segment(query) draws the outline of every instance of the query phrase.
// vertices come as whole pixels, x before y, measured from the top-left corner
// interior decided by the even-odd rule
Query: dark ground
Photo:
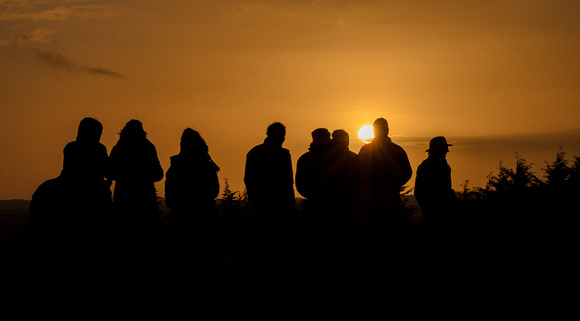
[[[6,293],[14,293],[14,298],[27,298],[33,296],[49,298],[62,291],[78,298],[88,294],[98,294],[103,298],[121,301],[128,297],[169,298],[182,299],[201,295],[207,299],[223,300],[226,296],[231,300],[243,301],[289,299],[315,304],[328,296],[337,297],[347,301],[361,298],[372,293],[422,305],[442,300],[441,306],[478,303],[478,308],[519,307],[520,300],[535,301],[550,294],[567,287],[570,267],[565,267],[565,274],[558,274],[559,254],[546,256],[546,250],[522,251],[526,246],[523,240],[507,246],[493,246],[472,240],[481,235],[462,235],[463,239],[453,240],[453,251],[426,252],[430,243],[418,237],[405,255],[392,256],[389,260],[372,262],[336,260],[322,261],[313,254],[304,256],[309,250],[307,244],[299,244],[288,251],[282,250],[269,259],[256,258],[243,251],[222,251],[220,259],[215,265],[194,269],[191,274],[179,273],[166,263],[163,250],[149,269],[128,278],[119,277],[115,274],[97,277],[80,274],[73,275],[64,270],[79,271],[73,266],[68,266],[42,281],[31,282],[25,272],[27,268],[20,259],[20,239],[27,215],[28,201],[16,200],[12,201],[0,201],[0,287]]]

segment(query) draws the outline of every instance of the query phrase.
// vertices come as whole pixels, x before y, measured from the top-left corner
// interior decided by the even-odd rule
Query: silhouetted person
[[[305,224],[307,228],[307,237],[308,247],[315,256],[309,259],[324,260],[330,255],[328,252],[335,247],[335,238],[330,235],[334,228],[336,216],[334,203],[334,195],[338,187],[334,181],[336,174],[331,172],[331,167],[337,156],[337,150],[336,145],[332,143],[330,132],[325,128],[318,128],[311,132],[312,140],[308,151],[301,156],[297,162],[296,175],[296,186],[297,190],[306,200],[304,204],[305,218]]]
[[[141,122],[133,119],[128,122],[121,131],[119,140],[112,150],[110,155],[111,169],[110,178],[116,181],[113,197],[113,204],[119,227],[120,258],[124,259],[126,263],[140,265],[132,267],[131,274],[136,274],[144,269],[151,266],[142,260],[152,259],[153,250],[157,246],[158,239],[161,229],[160,212],[158,208],[156,191],[154,183],[159,181],[163,178],[164,174],[157,155],[156,148],[148,139]]]
[[[456,271],[452,272],[461,260],[467,259],[465,254],[476,249],[465,247],[469,244],[467,237],[460,237],[455,215],[455,192],[452,188],[451,169],[446,160],[446,155],[449,151],[448,146],[453,146],[447,143],[445,137],[439,136],[431,139],[429,144],[428,157],[418,166],[416,175],[414,195],[423,213],[423,247],[426,251],[425,259],[432,263],[430,267],[425,269],[423,274],[433,281],[442,278],[446,279],[448,284],[455,280],[454,276],[463,271]]]
[[[449,151],[448,146],[453,146],[447,143],[445,137],[439,136],[431,139],[428,151],[428,157],[418,166],[414,192],[416,199],[422,210],[425,223],[430,226],[439,227],[449,224],[455,203],[455,192],[452,188],[451,173],[451,169],[446,160],[446,155]]]
[[[169,218],[171,225],[172,247],[175,272],[179,271],[178,276],[190,280],[194,277],[200,279],[208,279],[210,275],[208,275],[218,262],[217,211],[215,200],[219,193],[220,186],[217,173],[220,169],[212,160],[208,152],[207,144],[197,131],[187,127],[182,134],[179,154],[171,157],[171,165],[166,174],[165,189],[166,204],[170,210]]]
[[[329,169],[333,177],[332,181],[333,191],[331,204],[337,224],[335,233],[337,234],[341,253],[346,260],[352,260],[354,254],[356,242],[356,215],[358,191],[358,155],[349,149],[350,138],[348,133],[340,128],[332,132],[332,139],[336,152],[336,156]]]
[[[330,169],[338,188],[333,195],[334,198],[339,207],[344,210],[353,211],[356,204],[358,181],[358,155],[350,150],[349,147],[350,138],[348,133],[340,128],[332,132],[332,140],[336,154],[335,158]]]
[[[81,283],[89,279],[106,278],[110,240],[110,230],[111,198],[110,183],[105,178],[108,168],[108,159],[106,147],[99,142],[103,128],[101,123],[95,119],[87,117],[80,122],[76,140],[68,143],[64,149],[63,169],[58,177],[47,181],[40,185],[32,197],[23,237],[23,248],[28,260],[39,261],[31,263],[40,269],[46,269],[49,277],[56,279],[68,279]]]
[[[298,192],[303,196],[308,199],[308,203],[317,207],[324,207],[324,201],[320,202],[316,199],[320,197],[325,198],[327,183],[330,179],[328,172],[328,168],[334,159],[335,153],[329,131],[325,128],[318,128],[311,133],[312,139],[308,152],[304,153],[297,161],[296,178],[296,187]]]
[[[407,219],[401,206],[402,202],[400,194],[402,186],[411,178],[412,171],[408,157],[403,148],[393,142],[389,136],[389,129],[388,122],[383,118],[379,118],[373,123],[374,138],[370,143],[363,146],[358,154],[359,160],[359,168],[360,222],[361,233],[363,244],[363,250],[369,255],[381,257],[401,250],[401,246]]]
[[[62,176],[79,181],[98,182],[98,184],[102,184],[109,171],[109,161],[106,147],[99,142],[102,134],[103,126],[99,121],[93,118],[87,117],[80,122],[77,134],[76,140],[71,142],[66,145],[63,151],[64,156],[63,165]]]
[[[295,205],[294,185],[291,157],[290,152],[281,146],[285,140],[286,130],[283,124],[276,122],[268,126],[264,143],[256,146],[247,153],[244,180],[252,213],[252,224],[254,228],[254,244],[259,255],[271,257],[277,256],[277,252],[281,252],[280,245],[285,242],[287,225]]]

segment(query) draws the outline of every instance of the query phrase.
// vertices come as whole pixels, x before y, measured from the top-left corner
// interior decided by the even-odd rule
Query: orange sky
[[[123,125],[133,117],[142,121],[151,141],[155,144],[165,171],[169,166],[169,157],[179,152],[179,136],[186,126],[199,130],[210,146],[210,153],[221,168],[220,179],[228,178],[234,190],[243,190],[243,171],[246,151],[264,140],[266,126],[275,120],[285,123],[288,133],[285,147],[291,150],[294,163],[310,144],[310,132],[317,127],[346,129],[354,139],[359,128],[381,116],[389,119],[393,140],[407,149],[414,170],[424,157],[429,137],[445,134],[454,145],[448,157],[456,190],[468,178],[473,186],[483,186],[488,173],[497,169],[499,158],[511,166],[515,150],[532,163],[538,175],[544,161],[553,159],[560,145],[571,155],[580,155],[580,38],[580,2],[576,1],[193,1],[54,0],[0,1],[0,199],[29,198],[40,183],[59,174],[62,164],[62,148],[75,137],[79,121],[86,116],[96,117],[105,125],[102,140],[110,152]],[[362,143],[353,139],[351,149],[357,153]],[[156,185],[163,196],[163,182]]]

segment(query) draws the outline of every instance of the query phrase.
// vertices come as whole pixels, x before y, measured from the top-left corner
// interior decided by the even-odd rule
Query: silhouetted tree
[[[240,193],[239,191],[232,191],[227,178],[224,178],[224,190],[221,196],[219,206],[222,215],[235,216],[247,216],[249,209],[249,205],[248,201],[247,192]]]
[[[249,215],[250,208],[246,192],[232,191],[227,178],[224,178],[224,190],[219,201],[218,206],[220,213],[219,219],[220,233],[220,246],[222,253],[222,262],[233,262],[238,256],[242,255],[248,245]]]
[[[562,189],[568,180],[572,172],[572,168],[568,166],[569,161],[565,159],[566,153],[561,147],[556,154],[556,159],[551,162],[545,162],[546,166],[543,170],[545,171],[546,184],[550,187],[556,189]]]
[[[514,192],[519,193],[535,189],[540,185],[540,181],[532,170],[533,163],[528,164],[525,159],[520,156],[517,152],[515,152],[516,162],[516,168],[514,169],[503,166],[503,163],[500,159],[499,172],[497,175],[490,174],[486,188],[494,191],[499,194],[510,193]]]

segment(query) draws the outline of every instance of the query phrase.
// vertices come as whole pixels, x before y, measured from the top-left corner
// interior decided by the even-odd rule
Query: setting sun
[[[368,143],[374,138],[373,128],[372,125],[365,125],[360,128],[358,132],[358,136],[363,142]]]

